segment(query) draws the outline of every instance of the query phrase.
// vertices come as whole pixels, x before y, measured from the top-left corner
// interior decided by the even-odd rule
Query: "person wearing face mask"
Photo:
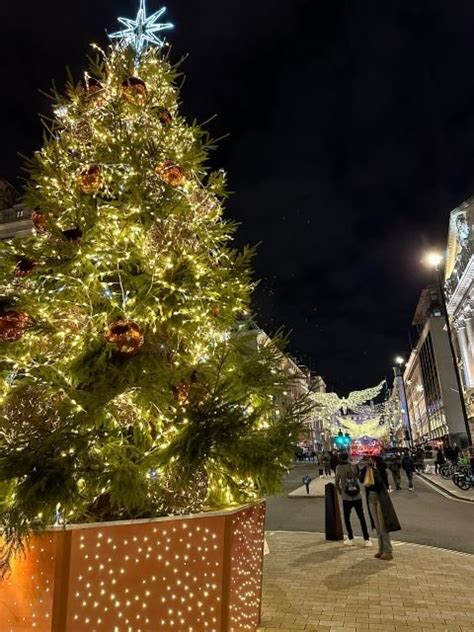
[[[360,480],[366,489],[367,504],[372,527],[376,529],[378,540],[378,551],[375,555],[375,558],[387,561],[393,560],[393,549],[390,538],[390,532],[398,531],[402,529],[388,492],[388,486],[387,467],[382,458],[378,456],[370,458],[366,466],[362,468],[360,475]]]

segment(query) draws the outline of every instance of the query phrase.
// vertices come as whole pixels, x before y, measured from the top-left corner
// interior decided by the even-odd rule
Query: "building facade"
[[[447,307],[450,320],[463,387],[463,391],[470,424],[471,436],[474,435],[474,245],[474,196],[450,213],[450,219],[445,274],[445,288]]]
[[[33,229],[31,219],[31,212],[18,202],[18,196],[15,188],[4,179],[0,178],[0,241],[30,235]]]
[[[426,444],[438,441],[465,447],[467,440],[464,421],[446,328],[446,320],[443,315],[437,287],[433,286],[422,291],[413,322],[418,331],[419,337],[405,368],[404,377],[408,412],[411,424],[413,440],[414,444]]]

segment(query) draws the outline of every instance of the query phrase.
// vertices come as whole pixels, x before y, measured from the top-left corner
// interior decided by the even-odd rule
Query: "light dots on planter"
[[[221,608],[229,609],[229,632],[248,632],[256,628],[260,603],[260,588],[264,510],[258,506],[242,512],[171,519],[73,528],[69,582],[70,591],[67,630],[78,632],[218,632],[221,625]],[[0,632],[17,632],[21,629],[48,630],[52,604],[55,567],[56,545],[51,541],[37,545],[35,540],[30,569],[37,571],[31,584],[33,591],[20,616],[10,615],[9,624]],[[231,570],[229,593],[222,593],[224,568]],[[223,564],[225,555],[230,555],[230,564]]]

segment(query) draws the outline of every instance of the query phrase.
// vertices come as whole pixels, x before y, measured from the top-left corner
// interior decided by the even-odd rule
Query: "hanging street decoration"
[[[326,414],[331,416],[341,411],[345,414],[349,410],[356,412],[360,406],[376,397],[381,393],[382,389],[385,384],[385,380],[376,386],[364,390],[351,392],[347,398],[341,398],[335,393],[313,393],[312,397],[318,407],[322,409]]]
[[[132,46],[139,56],[144,51],[149,44],[157,46],[159,48],[163,47],[165,41],[156,34],[175,27],[172,23],[164,23],[158,22],[159,18],[166,12],[166,8],[163,7],[151,15],[147,17],[146,10],[145,0],[140,0],[140,4],[136,20],[121,17],[117,18],[119,22],[126,27],[125,29],[109,34],[109,39],[117,39],[123,42],[123,46]]]

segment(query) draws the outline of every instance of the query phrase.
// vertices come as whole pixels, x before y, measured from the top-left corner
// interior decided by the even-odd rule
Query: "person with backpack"
[[[358,478],[359,474],[359,470],[357,466],[351,464],[347,453],[340,454],[340,463],[336,469],[336,476],[335,480],[336,486],[342,498],[344,519],[348,537],[344,544],[353,545],[354,536],[350,519],[352,509],[354,508],[359,519],[366,546],[372,546],[364,513],[361,494],[361,490]]]

